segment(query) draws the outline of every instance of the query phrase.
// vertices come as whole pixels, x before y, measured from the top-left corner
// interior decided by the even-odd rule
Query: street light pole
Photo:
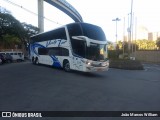
[[[131,43],[132,35],[133,29],[132,31],[133,24],[132,26],[132,21],[133,17],[132,19],[133,15],[133,0],[131,0],[131,8],[130,17],[130,21],[129,34],[129,42],[128,40],[129,44],[128,43],[129,55],[131,51]]]
[[[118,38],[117,31],[117,22],[121,20],[118,18],[111,20],[116,22],[116,36],[115,34],[116,38],[116,46],[117,44],[117,36]]]

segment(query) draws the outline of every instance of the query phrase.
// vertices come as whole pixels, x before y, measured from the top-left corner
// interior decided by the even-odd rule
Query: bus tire
[[[37,57],[36,56],[35,63],[37,66],[39,63],[39,61]]]
[[[70,64],[68,60],[64,60],[63,65],[63,67],[64,71],[69,72],[70,72]]]
[[[32,57],[32,64],[35,64],[34,57]]]
[[[7,63],[12,63],[12,60],[7,60]]]
[[[0,60],[0,64],[4,63],[3,62],[1,58]]]
[[[21,59],[17,59],[17,62],[22,62],[22,60]]]

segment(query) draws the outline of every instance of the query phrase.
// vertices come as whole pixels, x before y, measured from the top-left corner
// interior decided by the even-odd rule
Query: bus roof
[[[94,26],[98,28],[101,28],[99,26],[88,23],[81,22],[77,22],[73,23],[67,24],[52,30],[45,32],[40,33],[36,35],[30,37],[30,43],[38,42],[43,41],[45,40],[39,40],[42,38],[46,37],[46,33],[48,36],[52,36],[52,33],[56,30],[61,29],[59,28],[64,28],[71,25],[78,24],[83,25],[81,24],[85,25],[89,25]]]

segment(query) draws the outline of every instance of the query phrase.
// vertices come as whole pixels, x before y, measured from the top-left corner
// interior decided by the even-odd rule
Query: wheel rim
[[[39,64],[38,57],[36,60],[36,64]]]
[[[65,66],[65,71],[70,71],[70,67],[69,63],[66,63]]]
[[[11,63],[10,60],[7,60],[8,63]]]
[[[2,64],[2,60],[0,58],[0,64]]]
[[[32,63],[34,63],[34,58],[32,58]]]

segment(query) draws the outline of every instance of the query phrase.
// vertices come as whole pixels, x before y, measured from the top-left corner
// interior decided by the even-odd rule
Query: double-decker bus
[[[70,70],[74,70],[86,72],[99,71],[103,71],[108,70],[109,66],[108,54],[107,47],[107,41],[104,33],[102,29],[98,26],[86,23],[72,23],[47,32],[41,33],[30,38],[30,58],[33,64],[42,64],[49,65],[62,68],[66,71],[69,72]]]

